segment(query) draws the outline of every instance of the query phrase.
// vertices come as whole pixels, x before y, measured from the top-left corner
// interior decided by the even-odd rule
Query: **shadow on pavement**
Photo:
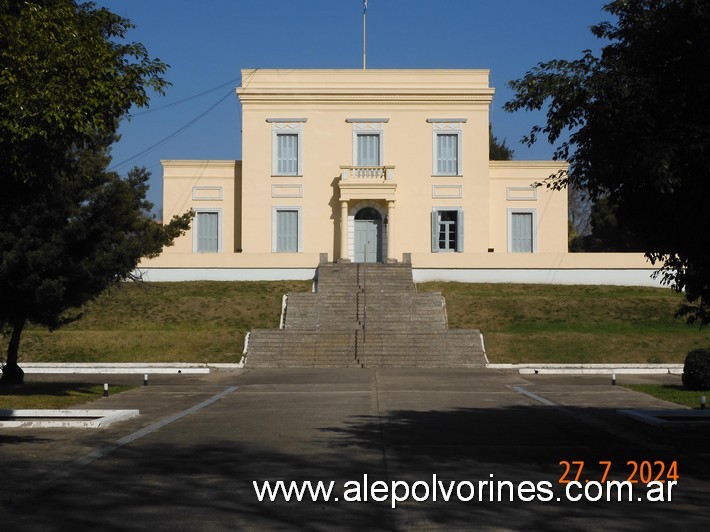
[[[618,417],[612,410],[568,408],[563,416],[554,408],[517,406],[497,408],[467,408],[422,411],[400,410],[381,415],[346,417],[344,425],[317,427],[309,441],[292,441],[267,430],[266,436],[242,432],[236,425],[226,438],[223,425],[200,437],[200,443],[176,443],[176,438],[144,438],[33,492],[31,484],[38,479],[27,478],[13,489],[5,483],[0,501],[0,520],[3,530],[193,530],[298,529],[317,530],[374,529],[585,530],[609,528],[615,530],[666,530],[682,525],[684,529],[700,529],[708,524],[708,463],[704,453],[708,432],[664,431],[618,419],[619,424],[633,439],[607,432],[584,419],[608,423]],[[610,479],[625,480],[630,472],[626,461],[678,461],[680,478],[671,502],[565,502],[563,486],[557,483],[564,471],[559,461],[585,461],[586,467],[580,480],[600,480],[602,471],[599,461],[612,461]],[[431,484],[434,473],[445,484],[469,481],[475,488],[473,500],[466,502],[436,500],[401,502],[392,510],[391,501],[373,502],[371,491],[367,502],[344,502],[346,481],[358,481],[362,487],[366,473],[369,487],[377,480],[390,484],[399,480]],[[252,482],[268,481],[335,481],[332,496],[341,500],[328,502],[258,502]],[[539,499],[509,502],[507,487],[502,491],[505,502],[490,502],[490,490],[477,482],[511,481],[550,482],[554,494],[548,502]],[[13,471],[32,470],[32,462],[11,464]],[[189,428],[180,421],[170,427],[178,433]],[[463,485],[464,499],[472,492]]]

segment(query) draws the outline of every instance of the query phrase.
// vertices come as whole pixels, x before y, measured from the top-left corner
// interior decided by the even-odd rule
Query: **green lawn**
[[[0,387],[0,410],[5,409],[60,409],[69,408],[77,404],[93,401],[103,397],[103,385],[92,383],[62,382],[27,382],[23,386],[15,387]],[[131,389],[133,386],[111,386],[108,391],[111,395]]]
[[[681,384],[674,385],[672,384],[629,384],[624,387],[656,397],[663,400],[695,408],[700,408],[701,397],[706,396],[706,404],[710,405],[710,390],[706,391],[693,391],[685,390]]]
[[[278,328],[283,294],[290,291],[307,291],[311,289],[312,282],[199,282],[126,284],[105,294],[87,306],[82,319],[51,333],[42,328],[31,327],[24,333],[21,345],[21,361],[100,362],[238,362],[242,355],[244,334],[253,328]]]
[[[667,289],[616,287],[441,283],[418,284],[418,291],[440,291],[445,295],[450,328],[481,328],[490,362],[549,362],[572,363],[624,362],[682,362],[689,349],[710,346],[710,332],[686,325],[672,317],[681,297]],[[310,291],[310,281],[278,282],[196,282],[127,284],[106,294],[86,307],[84,319],[51,333],[37,327],[30,327],[23,336],[20,361],[133,362],[237,362],[241,356],[244,334],[252,328],[278,328],[282,295],[290,291]]]
[[[631,287],[520,285],[442,283],[423,283],[417,289],[441,291],[445,297],[450,328],[476,327],[482,331],[488,356],[491,362],[505,363],[528,362],[589,363],[615,362],[644,363],[683,362],[688,351],[694,348],[710,346],[710,330],[687,326],[684,321],[674,319],[673,314],[682,298],[668,289]]]

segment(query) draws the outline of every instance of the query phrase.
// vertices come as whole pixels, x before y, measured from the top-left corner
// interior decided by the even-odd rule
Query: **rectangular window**
[[[199,211],[195,213],[194,226],[195,236],[193,250],[200,253],[215,253],[220,251],[220,247],[219,242],[220,234],[219,211]]]
[[[306,118],[267,118],[266,122],[271,124],[272,136],[272,169],[271,171],[273,176],[301,176],[303,172],[302,165],[302,135],[304,126],[307,120]]]
[[[377,133],[357,133],[357,147],[356,166],[381,166],[380,147],[381,136]]]
[[[352,165],[359,166],[379,167],[384,165],[385,156],[384,151],[384,126],[389,122],[389,118],[347,118],[346,122],[352,124]]]
[[[300,239],[300,210],[297,208],[274,208],[274,229],[272,250],[275,252],[301,252]]]
[[[463,252],[463,211],[459,208],[455,208],[448,210],[434,210],[432,213],[432,252]]]
[[[428,118],[426,121],[432,124],[432,175],[437,176],[460,176],[463,174],[462,158],[463,153],[462,146],[462,135],[464,126],[467,122],[467,118]]]
[[[533,253],[536,247],[535,242],[535,222],[534,211],[521,212],[509,211],[509,251],[515,253]]]
[[[436,133],[436,175],[459,175],[459,134]]]
[[[298,175],[298,163],[299,159],[298,134],[284,134],[280,133],[276,135],[277,143],[277,166],[276,171],[277,175]]]

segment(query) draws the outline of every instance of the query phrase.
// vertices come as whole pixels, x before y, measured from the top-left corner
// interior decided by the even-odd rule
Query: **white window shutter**
[[[292,210],[279,210],[276,214],[276,251],[281,252],[298,252],[298,211]]]
[[[363,166],[380,166],[380,134],[359,134],[357,137],[357,158],[356,165]]]
[[[532,217],[532,213],[513,213],[511,217],[511,236],[512,252],[516,252],[529,253],[533,251],[533,237],[532,232],[533,228]]]
[[[283,175],[296,175],[298,172],[298,134],[277,134],[277,173]]]
[[[431,212],[431,236],[432,240],[431,245],[431,251],[434,253],[439,251],[439,219],[438,212],[435,210]]]
[[[195,223],[197,234],[197,252],[218,252],[219,244],[219,234],[218,236],[219,225],[218,221],[219,215],[215,212],[197,212]]]
[[[437,147],[437,164],[436,173],[442,175],[456,175],[458,172],[458,135],[454,134],[442,134],[436,135]]]
[[[458,252],[464,252],[464,214],[462,209],[457,209],[457,220],[456,251]]]

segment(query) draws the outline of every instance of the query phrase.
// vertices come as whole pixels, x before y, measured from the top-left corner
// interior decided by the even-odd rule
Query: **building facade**
[[[237,92],[242,108],[242,161],[164,161],[164,219],[191,209],[196,213],[191,231],[156,259],[140,265],[155,273],[165,270],[182,271],[184,277],[226,278],[307,278],[321,261],[382,262],[411,262],[415,271],[475,271],[558,268],[565,261],[577,269],[579,260],[567,253],[567,194],[534,185],[565,169],[565,164],[549,161],[489,161],[490,107],[494,93],[486,70],[243,70],[243,81]],[[639,256],[616,259],[625,267],[638,268]]]

